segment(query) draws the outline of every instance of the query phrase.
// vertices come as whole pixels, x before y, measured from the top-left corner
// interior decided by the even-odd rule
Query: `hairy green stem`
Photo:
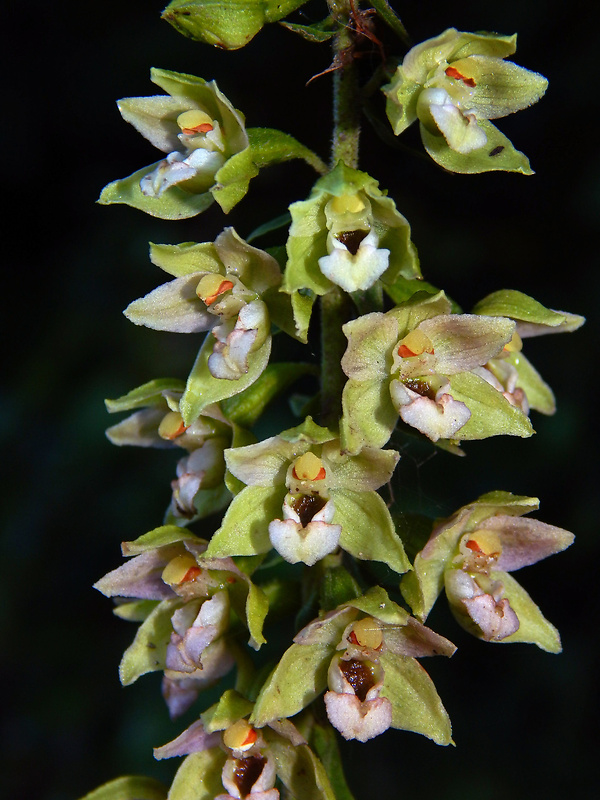
[[[354,33],[350,26],[351,8],[349,0],[329,0],[330,9],[339,26],[333,45],[334,62],[334,93],[333,104],[334,122],[331,159],[332,167],[341,159],[348,167],[356,168],[358,164],[358,151],[360,128],[360,104],[358,80],[352,52]],[[346,348],[346,340],[341,326],[352,317],[352,304],[347,294],[337,286],[321,298],[321,411],[324,425],[338,429],[341,412],[341,395],[346,378],[341,368],[341,360]]]
[[[340,2],[332,2],[330,6],[340,26],[334,40],[333,48],[334,56],[334,97],[333,101],[334,127],[332,141],[332,167],[341,159],[349,167],[356,168],[358,164],[358,149],[360,130],[360,113],[359,90],[357,72],[353,57],[354,33],[349,25],[351,8],[347,0]]]

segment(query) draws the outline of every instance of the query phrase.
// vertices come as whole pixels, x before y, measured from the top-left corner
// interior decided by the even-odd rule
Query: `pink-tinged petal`
[[[295,746],[307,744],[306,740],[293,723],[288,719],[284,719],[280,720],[275,720],[269,723],[268,726],[281,736],[287,739]]]
[[[204,729],[202,722],[198,720],[172,741],[160,747],[154,749],[154,757],[158,760],[174,757],[190,755],[191,753],[200,752],[210,748],[219,746],[221,738],[220,732],[211,733],[207,733]]]
[[[162,683],[162,694],[168,709],[170,718],[175,719],[185,713],[193,704],[196,700],[203,686],[197,680],[190,678],[183,678],[177,679],[164,676]]]
[[[469,631],[487,641],[500,641],[519,630],[520,624],[517,616],[506,598],[501,599],[502,584],[492,584],[492,589],[496,596],[484,592],[471,575],[460,569],[450,569],[445,574],[445,588],[452,612],[459,623]]]
[[[521,625],[507,598],[496,601],[492,595],[485,594],[478,597],[462,600],[469,615],[481,630],[486,641],[499,641],[516,632]]]
[[[214,315],[209,312],[196,293],[196,288],[201,277],[200,272],[180,277],[161,285],[143,297],[131,303],[124,311],[125,316],[136,325],[142,325],[152,329],[183,333],[193,333],[208,330],[215,321]]]
[[[484,520],[478,527],[482,529],[492,530],[498,534],[502,545],[502,552],[497,561],[497,569],[510,572],[535,563],[551,555],[562,551],[571,545],[574,540],[574,535],[568,531],[536,520],[505,515],[496,515]]]
[[[302,562],[311,566],[335,550],[338,546],[342,528],[338,525],[316,521],[312,521],[305,527],[291,519],[286,520],[274,520],[268,525],[269,537],[273,546],[285,560],[292,564]]]
[[[357,614],[355,609],[347,607],[341,607],[333,610],[327,613],[322,617],[313,621],[307,625],[296,634],[293,641],[298,644],[307,645],[321,643],[332,643],[332,634],[335,641],[342,637],[342,632],[345,626],[345,622],[353,620]]]
[[[136,556],[118,568],[110,572],[94,584],[94,588],[108,597],[129,597],[142,599],[161,600],[171,598],[176,595],[169,586],[164,583],[161,576],[168,560],[161,550],[152,550]]]
[[[404,626],[396,626],[383,624],[382,628],[385,645],[388,650],[397,655],[414,657],[414,658],[437,655],[452,656],[456,650],[456,646],[451,642],[420,623],[411,616]]]
[[[386,698],[380,697],[362,702],[355,695],[345,694],[338,694],[329,690],[324,697],[327,713],[331,724],[348,740],[355,739],[364,742],[381,734],[391,726],[392,720],[392,707],[390,701]]]

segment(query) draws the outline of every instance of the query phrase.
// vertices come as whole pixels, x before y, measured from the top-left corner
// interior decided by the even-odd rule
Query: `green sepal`
[[[504,587],[503,597],[506,597],[519,620],[519,629],[513,634],[503,639],[498,643],[514,643],[519,642],[536,644],[542,650],[553,653],[560,653],[562,649],[559,632],[545,617],[526,591],[511,575],[504,571],[491,572],[491,579],[501,581]]]
[[[191,218],[202,212],[213,203],[213,196],[210,192],[196,193],[187,192],[178,185],[172,186],[163,191],[160,197],[145,196],[142,192],[140,186],[140,181],[161,163],[158,161],[137,171],[128,177],[111,182],[102,191],[98,200],[98,204],[124,204],[143,211],[150,215],[161,219],[172,220]]]
[[[245,428],[251,428],[261,416],[268,404],[297,380],[303,376],[315,372],[314,365],[299,363],[280,362],[268,365],[264,371],[253,384],[242,392],[222,401],[221,407],[226,417],[233,422]]]
[[[304,25],[287,22],[280,22],[281,25],[293,32],[298,34],[308,41],[315,43],[323,42],[332,38],[335,34],[333,27],[333,18],[329,16],[322,21],[308,25]]]
[[[168,789],[160,782],[152,778],[141,776],[125,776],[110,781],[82,797],[80,800],[166,800]]]
[[[208,365],[208,360],[213,351],[216,341],[213,335],[209,333],[206,337],[188,378],[183,396],[180,403],[180,409],[185,425],[191,425],[208,405],[231,397],[241,392],[250,386],[262,373],[268,364],[271,348],[271,341],[270,337],[256,350],[248,355],[248,372],[236,380],[217,379],[211,374]]]
[[[289,740],[268,729],[263,734],[277,765],[277,775],[288,791],[288,796],[298,800],[340,800],[334,793],[324,766],[306,744],[291,746]]]
[[[433,134],[424,125],[420,124],[421,135],[425,149],[434,161],[448,171],[463,174],[476,174],[491,171],[506,171],[530,175],[534,174],[525,155],[514,147],[508,138],[502,134],[490,121],[483,119],[477,119],[477,125],[486,133],[487,141],[484,146],[465,154],[456,151],[450,148],[443,134]]]
[[[218,702],[200,715],[204,728],[207,733],[224,730],[228,727],[249,714],[252,710],[253,704],[239,693],[233,689],[228,689],[223,694]]]
[[[257,698],[253,712],[250,718],[250,723],[258,727],[262,727],[273,720],[293,716],[309,704],[324,691],[327,685],[327,675],[330,661],[335,651],[335,645],[319,644],[308,645],[292,644],[280,659],[276,668],[264,684]]]
[[[331,725],[326,721],[314,723],[311,729],[309,742],[321,761],[326,772],[335,795],[336,800],[355,800],[348,786],[345,776],[336,733]]]
[[[150,261],[172,276],[179,277],[200,272],[206,272],[221,273],[222,263],[218,256],[213,242],[196,243],[192,241],[174,245],[150,243]]]
[[[163,670],[165,666],[166,652],[172,631],[171,619],[175,610],[185,602],[180,597],[161,601],[142,624],[139,628],[133,642],[125,652],[119,666],[119,675],[122,685],[127,686],[136,681],[140,676],[154,671]]]
[[[268,532],[268,525],[272,520],[280,515],[286,491],[285,485],[278,487],[246,486],[233,500],[224,516],[222,524],[210,541],[206,553],[206,557],[223,557],[241,555],[254,555],[268,552],[271,548]]]
[[[398,414],[392,403],[387,383],[377,380],[359,381],[349,380],[343,389],[342,402],[343,414],[340,424],[342,448],[352,454],[358,453],[364,446],[382,447],[387,443],[398,421]]]
[[[293,716],[313,701],[327,687],[327,676],[329,665],[346,625],[356,617],[355,609],[348,608],[324,622],[320,630],[321,642],[306,645],[294,643],[285,652],[274,670],[264,684],[257,698],[250,722],[259,728],[274,720]]]
[[[524,293],[514,290],[500,290],[489,295],[477,303],[472,313],[493,316],[505,316],[517,321],[542,326],[539,333],[562,332],[571,332],[579,328],[586,320],[581,316],[547,308],[537,301]],[[548,327],[552,330],[542,330]]]
[[[407,656],[400,656],[385,651],[380,657],[380,663],[384,670],[384,678],[381,696],[387,697],[392,705],[392,727],[422,734],[440,745],[452,744],[450,720],[432,681],[428,674],[415,659]]]
[[[213,800],[223,789],[221,774],[227,756],[220,748],[214,747],[203,751],[194,753],[186,757],[179,767],[169,790],[168,800]]]
[[[242,48],[259,32],[266,23],[277,22],[304,4],[308,0],[172,0],[162,13],[162,17],[180,33],[192,39],[225,49],[232,50]]]
[[[390,513],[384,501],[375,491],[354,492],[343,489],[330,492],[335,506],[333,523],[342,525],[340,546],[356,558],[362,560],[371,560],[383,562],[396,572],[400,574],[407,572],[411,567],[400,539],[397,535]]]
[[[316,299],[316,294],[311,290],[294,291],[291,295],[291,302],[297,337],[302,343],[307,343],[308,339],[308,332],[314,303]]]
[[[269,601],[267,596],[259,586],[249,581],[246,601],[245,606],[245,616],[250,638],[249,644],[253,649],[257,650],[267,641],[263,633],[264,622],[269,610]]]
[[[162,392],[182,392],[186,386],[181,380],[173,378],[165,378],[150,381],[132,390],[126,394],[116,399],[107,399],[104,401],[108,412],[113,413],[137,409],[154,405],[159,406],[165,406],[166,411],[166,402]]]
[[[154,549],[189,540],[198,543],[205,541],[194,534],[176,525],[169,524],[158,527],[142,535],[133,541],[123,542],[122,547],[122,551],[124,556],[133,556]]]
[[[130,602],[120,603],[114,607],[113,614],[118,617],[127,621],[137,622],[141,622],[145,621],[152,611],[158,604],[158,600],[135,600]]]
[[[254,164],[251,149],[247,148],[229,157],[229,158],[215,174],[215,185],[210,190],[211,194],[226,214],[245,196],[248,191],[250,180],[258,174],[258,167]]]
[[[400,586],[403,597],[411,608],[413,613],[420,621],[424,622],[444,586],[444,572],[449,566],[457,550],[460,539],[464,533],[477,528],[478,524],[489,517],[499,514],[521,516],[539,508],[539,501],[535,498],[514,495],[504,491],[494,491],[481,496],[475,501],[463,507],[450,518],[436,534],[415,557],[413,571],[403,577]]]
[[[293,443],[298,442],[306,442],[312,444],[323,444],[335,438],[335,434],[328,428],[323,427],[314,422],[314,420],[309,415],[300,425],[282,432],[278,436],[285,441]]]
[[[465,403],[471,412],[471,418],[457,431],[457,438],[464,440],[477,440],[498,435],[512,435],[527,438],[535,432],[528,417],[518,408],[510,403],[501,393],[482,378],[470,372],[463,372],[449,376],[452,397],[456,400]]]
[[[253,161],[259,169],[273,164],[295,159],[301,159],[322,175],[327,172],[328,168],[318,155],[290,135],[279,130],[267,128],[249,128],[247,132]]]

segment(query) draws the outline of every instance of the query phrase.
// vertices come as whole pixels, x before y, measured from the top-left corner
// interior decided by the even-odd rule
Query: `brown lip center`
[[[249,795],[254,785],[260,776],[268,759],[262,756],[251,756],[247,758],[236,759],[233,774],[233,780],[243,799]]]
[[[317,513],[324,507],[327,501],[318,495],[302,495],[293,500],[291,505],[300,518],[300,521],[303,527],[306,527]]]
[[[344,245],[353,256],[357,253],[361,243],[368,235],[368,231],[360,229],[356,230],[338,233],[336,237],[341,244]]]
[[[340,670],[350,685],[361,702],[364,702],[368,691],[376,684],[371,670],[365,662],[355,659],[350,659],[346,661],[342,660],[339,663]]]

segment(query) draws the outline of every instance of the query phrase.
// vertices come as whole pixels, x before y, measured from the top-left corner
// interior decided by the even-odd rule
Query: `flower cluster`
[[[328,800],[349,795],[342,778],[336,736],[365,742],[392,728],[419,733],[444,746],[452,742],[450,720],[433,682],[418,659],[455,653],[455,644],[424,625],[442,589],[462,628],[488,642],[530,642],[551,653],[560,651],[560,635],[510,573],[569,547],[572,533],[524,516],[538,507],[536,499],[491,491],[442,520],[412,522],[394,491],[395,468],[410,437],[459,455],[463,443],[503,435],[527,438],[534,433],[529,412],[554,413],[553,392],[522,353],[526,337],[577,330],[584,318],[548,308],[518,290],[498,290],[479,301],[469,314],[423,279],[409,224],[374,178],[358,169],[338,140],[331,168],[281,130],[245,129],[243,117],[210,81],[155,69],[151,79],[168,94],[120,101],[120,112],[167,157],[104,190],[101,203],[126,203],[167,220],[193,216],[216,200],[226,213],[242,198],[260,167],[299,156],[321,173],[308,197],[291,203],[288,214],[264,224],[244,240],[229,226],[212,241],[150,246],[150,260],[172,278],[126,308],[128,320],[154,330],[203,335],[198,354],[186,380],[155,379],[106,404],[111,412],[133,412],[107,431],[113,443],[182,450],[164,525],[122,545],[127,561],[96,583],[96,588],[116,601],[115,614],[140,625],[120,665],[121,682],[128,685],[147,672],[163,672],[162,692],[172,718],[190,709],[204,690],[229,675],[229,689],[176,739],[154,750],[157,758],[184,757],[169,793],[170,800],[279,800]],[[546,79],[504,59],[515,52],[515,37],[459,32],[453,28],[411,49],[383,91],[395,135],[418,120],[425,148],[438,164],[457,173],[503,170],[530,173],[529,163],[489,121],[534,104],[545,92]],[[234,49],[302,3],[264,4],[248,17],[227,1],[217,22],[205,23],[205,3],[173,1],[166,13],[172,23],[198,38]],[[315,26],[289,25],[312,40],[331,38],[335,32],[357,38],[362,11],[352,8],[343,23],[337,13]],[[321,297],[321,364],[279,360],[286,344],[312,343],[312,310]],[[114,783],[103,798],[150,796],[150,785]],[[249,243],[290,226],[276,247],[262,250]],[[287,400],[281,395],[301,378],[307,378]],[[344,56],[337,51],[333,68],[345,69]],[[389,8],[388,25],[403,30]]]

